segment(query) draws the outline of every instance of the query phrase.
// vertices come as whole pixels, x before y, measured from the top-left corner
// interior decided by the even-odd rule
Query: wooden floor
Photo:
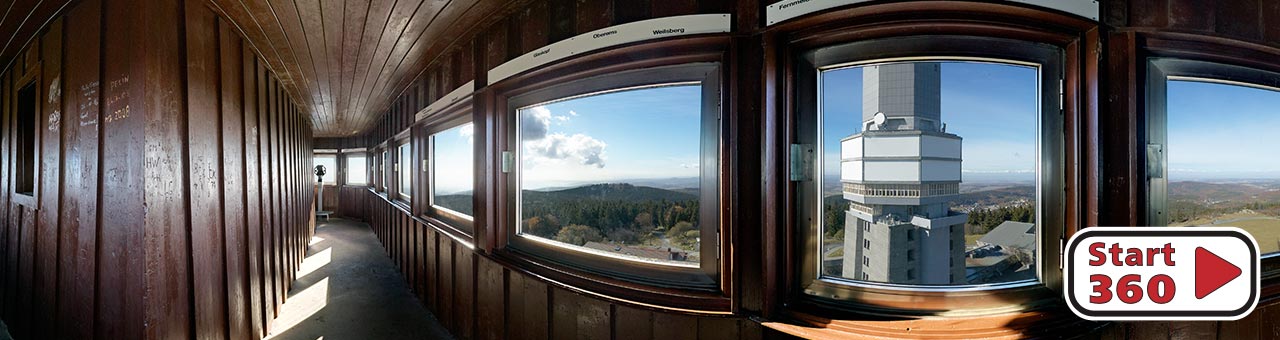
[[[273,321],[268,339],[329,340],[354,339],[453,339],[432,314],[421,305],[410,291],[404,279],[366,224],[337,218],[326,221],[320,220],[292,290],[277,319]]]

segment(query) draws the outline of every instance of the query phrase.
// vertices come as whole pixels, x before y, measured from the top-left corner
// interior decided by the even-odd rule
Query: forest
[[[581,246],[589,242],[609,242],[629,245],[676,246],[688,251],[697,251],[700,233],[698,226],[699,204],[697,196],[686,192],[623,184],[595,184],[570,189],[551,191],[523,190],[522,201],[522,231],[536,236]]]

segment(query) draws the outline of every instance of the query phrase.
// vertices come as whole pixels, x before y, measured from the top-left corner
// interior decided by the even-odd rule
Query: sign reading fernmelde
[[[511,76],[569,56],[614,46],[649,40],[691,35],[730,32],[730,14],[701,14],[658,18],[609,27],[582,34],[538,49],[488,70],[488,83],[495,83]]]

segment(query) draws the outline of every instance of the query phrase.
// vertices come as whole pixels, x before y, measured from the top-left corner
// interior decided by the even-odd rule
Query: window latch
[[[428,160],[424,160],[426,159],[422,160],[422,172],[428,172]]]
[[[514,162],[514,154],[509,151],[502,151],[502,160],[501,169],[502,173],[510,173]]]
[[[791,144],[789,171],[789,176],[791,181],[799,182],[812,180],[814,152],[814,144]]]

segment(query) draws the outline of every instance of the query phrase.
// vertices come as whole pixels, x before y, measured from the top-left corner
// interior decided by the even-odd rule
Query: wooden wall
[[[273,75],[230,25],[200,1],[144,0],[135,2],[84,0],[67,9],[66,14],[42,30],[11,67],[0,74],[0,111],[4,150],[0,162],[0,286],[0,315],[16,338],[45,339],[244,339],[261,337],[285,297],[310,235],[310,189],[305,180],[311,163],[310,120],[284,97]],[[14,97],[27,78],[37,82],[39,171],[36,199],[29,202],[13,194],[15,136],[18,113]]]
[[[760,291],[756,284],[776,261],[760,258],[766,246],[752,223],[732,226],[745,231],[735,242],[746,251],[735,263],[741,288],[736,318],[679,315],[611,303],[606,299],[580,294],[491,258],[482,251],[470,250],[376,193],[365,190],[363,200],[369,208],[349,216],[366,216],[391,255],[400,265],[418,296],[460,338],[498,338],[559,337],[580,338],[626,338],[693,337],[716,334],[731,338],[773,338],[781,335],[748,319],[784,293]],[[756,57],[766,52],[762,8],[773,1],[676,0],[672,1],[584,0],[533,0],[512,5],[501,18],[475,21],[468,34],[443,53],[432,56],[425,71],[410,82],[392,89],[404,89],[387,109],[380,125],[360,137],[326,140],[336,147],[375,147],[415,124],[414,114],[458,86],[474,79],[479,93],[486,93],[486,70],[538,48],[597,28],[657,17],[701,13],[732,13],[737,52]],[[1135,58],[1141,52],[1107,45],[1110,35],[1137,32],[1176,32],[1280,48],[1280,6],[1265,0],[1232,0],[1209,3],[1190,0],[1134,0],[1102,2],[1103,61],[1099,71],[1105,107],[1100,108],[1104,124],[1136,119],[1133,108],[1114,105],[1136,100],[1138,80],[1121,77],[1116,52]],[[1110,323],[1088,337],[1112,339],[1168,338],[1173,339],[1243,339],[1280,337],[1280,298],[1263,301],[1252,315],[1236,322],[1146,322]],[[1099,220],[1111,225],[1129,225],[1137,221],[1126,217],[1136,215],[1130,183],[1109,173],[1124,170],[1129,153],[1105,151],[1101,162],[1118,164],[1105,169],[1104,208]],[[734,101],[733,114],[750,117],[760,114],[760,99],[753,96]],[[1127,150],[1132,135],[1102,135],[1105,150]],[[483,122],[495,113],[484,111],[484,101],[476,99],[477,140],[484,140]],[[744,56],[734,67],[734,72],[761,72],[759,62]],[[760,188],[756,180],[735,181],[735,185],[747,200]],[[771,91],[772,85],[748,79],[737,84],[741,91]],[[735,140],[741,148],[760,149],[760,142],[747,138]],[[478,204],[477,228],[483,228],[485,204]],[[748,138],[759,127],[737,126]],[[757,178],[761,175],[747,167],[744,178]],[[343,198],[343,207],[360,204],[353,198]],[[743,119],[744,124],[769,124],[762,120]],[[492,201],[496,196],[478,196],[481,202]],[[492,165],[477,161],[477,169]],[[604,319],[592,318],[596,313],[609,316]],[[678,329],[680,334],[663,334]]]
[[[498,262],[409,214],[401,205],[393,204],[383,196],[366,189],[361,199],[369,204],[368,217],[373,230],[419,299],[451,333],[460,339],[754,339],[782,337],[774,332],[766,332],[759,323],[737,316],[699,316],[657,311],[611,303],[592,296],[566,289]]]

